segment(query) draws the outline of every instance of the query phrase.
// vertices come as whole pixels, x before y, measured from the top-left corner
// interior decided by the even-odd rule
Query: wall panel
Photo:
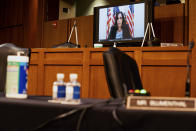
[[[166,96],[181,97],[185,96],[185,91],[186,73],[186,66],[179,67],[177,66],[142,66],[142,79],[143,85],[145,89],[149,90],[152,96]]]
[[[105,73],[104,70],[104,66],[90,66],[90,77],[89,75],[90,79],[89,77],[90,81],[89,92],[88,97],[93,98],[109,98],[110,96],[106,81]]]
[[[38,76],[38,65],[34,65],[32,63],[29,69],[29,72],[27,72],[31,75],[28,75],[28,90],[27,88],[28,94],[33,95],[38,95],[37,91],[42,89],[39,89],[37,85],[38,85],[37,82],[39,82],[38,78],[37,74]]]
[[[0,44],[3,43],[13,43],[20,47],[23,47],[24,42],[23,39],[23,35],[24,31],[23,30],[23,26],[19,25],[20,26],[11,27],[13,28],[8,28],[0,29]]]
[[[68,38],[68,20],[60,20],[58,21],[52,21],[44,22],[44,36],[43,47],[48,48],[49,48],[55,45],[65,43],[63,42],[67,42]]]
[[[23,11],[24,11],[24,17],[23,21],[24,27],[24,47],[35,48],[39,48],[43,46],[43,26],[44,20],[45,0],[24,0],[24,7],[25,7]]]
[[[23,0],[1,0],[0,3],[0,44],[5,43],[13,43],[17,45],[18,46],[23,46],[24,44],[23,35],[24,31],[23,22]]]
[[[196,10],[196,1],[194,0],[189,0],[189,41],[193,41],[195,44],[196,40],[196,12],[195,14]],[[192,53],[192,67],[191,72],[192,74],[196,74],[196,47],[194,46]],[[195,97],[196,97],[196,89],[192,87],[196,87],[196,83],[195,78],[192,77],[191,80],[191,95]]]
[[[184,43],[185,41],[185,24],[184,26],[185,20],[185,5],[183,4],[171,4],[173,5],[161,6],[155,7],[154,16],[154,25],[155,35],[163,42],[168,42],[173,43],[171,42],[178,43]]]

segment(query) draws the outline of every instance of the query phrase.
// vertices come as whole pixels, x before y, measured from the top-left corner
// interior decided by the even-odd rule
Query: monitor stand
[[[152,46],[152,42],[151,33],[151,29],[152,31],[153,36],[155,39],[155,35],[152,23],[148,23],[147,26],[147,27],[145,31],[145,33],[141,47],[145,46],[144,45],[144,42],[146,38],[147,32],[148,30],[149,32],[149,39],[147,43],[148,43],[148,46]]]
[[[78,38],[77,29],[76,21],[75,19],[74,24],[72,27],[70,35],[68,39],[68,43],[69,43],[74,29],[75,29],[76,41],[76,46],[77,44],[76,48],[80,47],[79,46],[78,42]]]

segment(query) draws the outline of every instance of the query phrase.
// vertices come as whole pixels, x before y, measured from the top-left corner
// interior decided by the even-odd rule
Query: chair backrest
[[[52,48],[79,48],[80,46],[76,44],[74,44],[70,42],[65,42],[67,43],[63,43],[52,46]]]
[[[107,51],[103,52],[104,67],[108,86],[111,97],[116,98],[122,98],[127,96],[128,92],[128,90],[133,89],[143,89],[137,64],[135,60],[122,51],[117,48],[112,47]]]
[[[26,48],[20,48],[15,45],[11,43],[4,43],[6,44],[1,44],[0,47],[0,90],[1,94],[2,92],[4,93],[6,79],[7,65],[7,56],[10,55],[17,55],[17,52],[20,51],[24,52],[25,57],[26,56],[29,56],[30,54],[30,49]]]

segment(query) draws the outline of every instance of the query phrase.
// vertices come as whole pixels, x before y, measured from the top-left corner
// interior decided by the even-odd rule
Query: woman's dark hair
[[[118,29],[117,23],[118,15],[121,14],[122,16],[122,27],[123,35],[122,39],[130,39],[131,37],[131,36],[130,32],[129,27],[126,23],[125,15],[121,12],[117,12],[119,13],[116,13],[115,19],[115,23],[114,24],[111,28],[108,38],[109,39],[116,39],[116,33]]]
[[[117,26],[118,15],[121,14],[122,16],[122,25],[125,25],[126,23],[124,15],[121,11],[117,13],[116,13],[114,26]]]

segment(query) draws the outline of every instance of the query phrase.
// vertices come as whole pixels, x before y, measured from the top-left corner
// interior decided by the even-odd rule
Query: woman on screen
[[[125,20],[124,15],[122,12],[118,12],[117,14],[116,12],[115,23],[111,28],[108,38],[109,39],[131,39],[130,31],[128,25],[127,25]]]

